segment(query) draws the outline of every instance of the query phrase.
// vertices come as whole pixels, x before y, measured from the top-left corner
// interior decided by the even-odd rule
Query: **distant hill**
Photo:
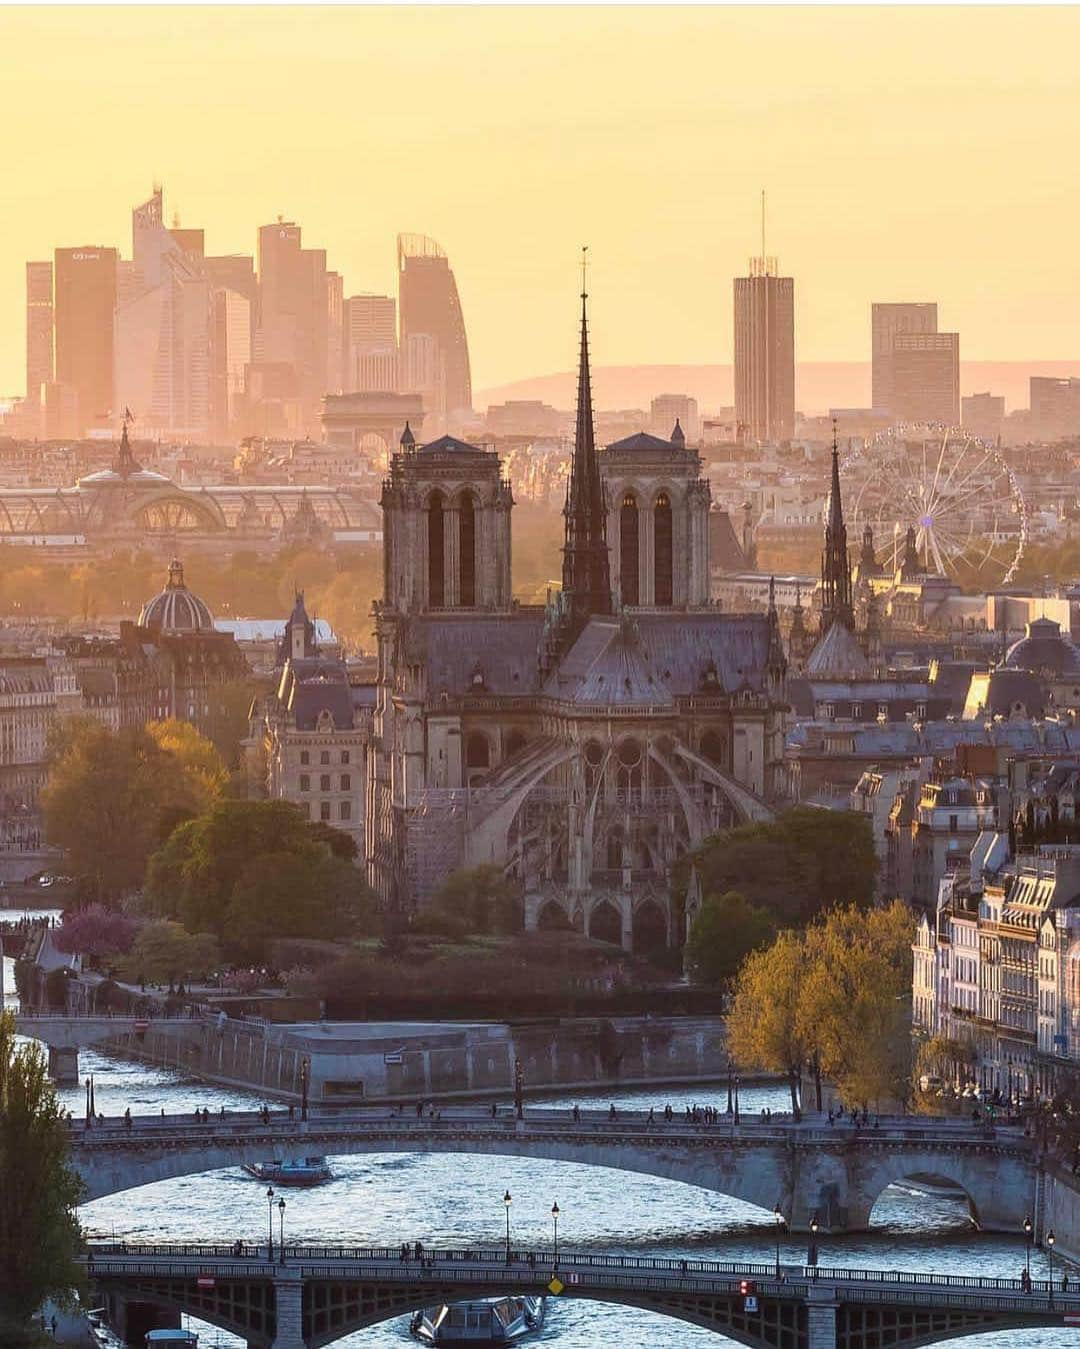
[[[731,365],[643,365],[639,366],[602,366],[593,368],[594,404],[602,409],[647,408],[652,398],[665,392],[694,395],[704,412],[733,404],[733,381]],[[869,362],[805,362],[797,366],[797,408],[810,415],[826,413],[830,407],[864,407],[870,404],[871,371]],[[1029,406],[1028,380],[1031,375],[1080,376],[1080,361],[961,362],[961,395],[986,391],[1005,396],[1007,409]],[[576,371],[568,371],[530,378],[478,391],[474,398],[479,409],[509,400],[538,399],[559,408],[572,409],[576,396]]]

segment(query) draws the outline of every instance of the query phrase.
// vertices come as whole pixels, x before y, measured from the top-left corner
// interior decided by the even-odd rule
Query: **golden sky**
[[[965,360],[1080,357],[1080,186],[1075,139],[1080,126],[1080,10],[1073,8],[113,8],[0,9],[0,111],[4,149],[4,223],[0,246],[0,392],[21,392],[24,381],[24,262],[66,244],[117,244],[130,253],[130,210],[159,179],[184,225],[205,226],[209,252],[255,251],[255,228],[281,214],[302,223],[306,245],[324,246],[350,291],[392,289],[396,231],[426,232],[443,243],[456,273],[470,336],[475,388],[572,365],[578,245],[590,243],[595,363],[706,362],[731,360],[731,279],[758,248],[759,189],[769,192],[769,249],[796,280],[798,358],[868,360],[871,300],[937,299],[942,328],[959,330]]]

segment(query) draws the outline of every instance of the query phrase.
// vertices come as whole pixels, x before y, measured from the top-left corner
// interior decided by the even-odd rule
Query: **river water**
[[[511,1239],[526,1248],[551,1242],[551,1203],[558,1201],[560,1246],[648,1255],[727,1260],[772,1260],[776,1251],[771,1215],[737,1200],[686,1185],[593,1167],[525,1159],[382,1154],[332,1159],[334,1179],[318,1188],[286,1192],[285,1241],[395,1245],[419,1239],[426,1244],[497,1245],[505,1236],[504,1190],[511,1191]],[[824,1239],[819,1243],[821,1264],[1018,1277],[1024,1260],[1023,1239],[974,1232],[962,1202],[893,1186],[877,1201],[869,1233]],[[265,1241],[267,1213],[264,1186],[236,1168],[152,1185],[86,1204],[81,1216],[90,1237],[153,1241]],[[549,1298],[547,1323],[537,1340],[550,1349],[606,1349],[626,1344],[646,1349],[728,1349],[734,1342],[706,1330],[632,1308]],[[208,1087],[167,1071],[83,1051],[79,1058],[83,1075],[94,1073],[96,1106],[101,1113],[193,1112],[196,1107],[250,1108],[261,1101],[253,1094]],[[692,1091],[662,1088],[577,1097],[580,1105],[683,1108],[690,1103],[726,1106],[726,1088],[717,1085]],[[1080,1345],[1076,1333],[1062,1328],[967,1337],[969,1349],[1063,1349]],[[413,1344],[405,1317],[337,1341],[345,1349],[402,1349]],[[744,1088],[739,1099],[746,1112],[785,1108],[784,1088]],[[203,1349],[235,1349],[243,1341],[191,1318]],[[800,1264],[805,1258],[805,1238],[790,1238],[781,1244],[781,1260]],[[78,1118],[84,1108],[84,1094],[78,1087],[61,1090],[62,1099]],[[1046,1274],[1044,1254],[1036,1250],[1031,1268],[1038,1277]]]

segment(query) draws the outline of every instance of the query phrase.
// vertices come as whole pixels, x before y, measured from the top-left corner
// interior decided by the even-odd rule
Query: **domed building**
[[[203,600],[188,589],[185,583],[182,563],[174,558],[170,564],[166,587],[144,605],[138,621],[140,627],[172,635],[215,632],[212,614]]]
[[[121,642],[141,648],[155,669],[155,685],[151,719],[175,718],[191,722],[203,733],[220,742],[231,740],[227,728],[239,708],[245,708],[250,669],[232,634],[217,631],[208,605],[186,585],[182,561],[173,558],[164,588],[144,604],[137,624],[121,624]]]
[[[1025,636],[1009,648],[1004,663],[1005,669],[1012,671],[1027,671],[1038,677],[1046,688],[1048,706],[1058,711],[1080,711],[1080,650],[1061,629],[1059,623],[1044,617],[1028,622]]]

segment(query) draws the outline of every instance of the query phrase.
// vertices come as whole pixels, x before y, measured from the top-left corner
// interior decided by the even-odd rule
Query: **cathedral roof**
[[[476,690],[475,675],[479,672],[484,692],[499,695],[524,695],[537,693],[539,686],[537,658],[545,618],[541,610],[527,610],[509,615],[445,614],[416,616],[408,622],[402,659],[426,664],[428,695],[434,699],[444,692],[453,698]]]
[[[612,617],[592,619],[544,687],[548,694],[571,702],[671,706],[677,698],[710,691],[728,695],[744,689],[763,691],[769,651],[769,620],[766,614],[732,615],[670,611],[635,613],[632,626]]]
[[[487,453],[482,447],[471,444],[449,435],[445,435],[433,441],[421,445],[418,452],[424,454],[464,454],[475,455]]]
[[[671,441],[643,432],[639,432],[609,445],[605,448],[609,451],[669,450],[680,447]],[[684,437],[681,443],[685,443]]]
[[[818,641],[806,663],[806,675],[811,678],[837,678],[841,679],[868,678],[872,673],[870,665],[849,628],[839,619],[834,621],[825,635]]]

